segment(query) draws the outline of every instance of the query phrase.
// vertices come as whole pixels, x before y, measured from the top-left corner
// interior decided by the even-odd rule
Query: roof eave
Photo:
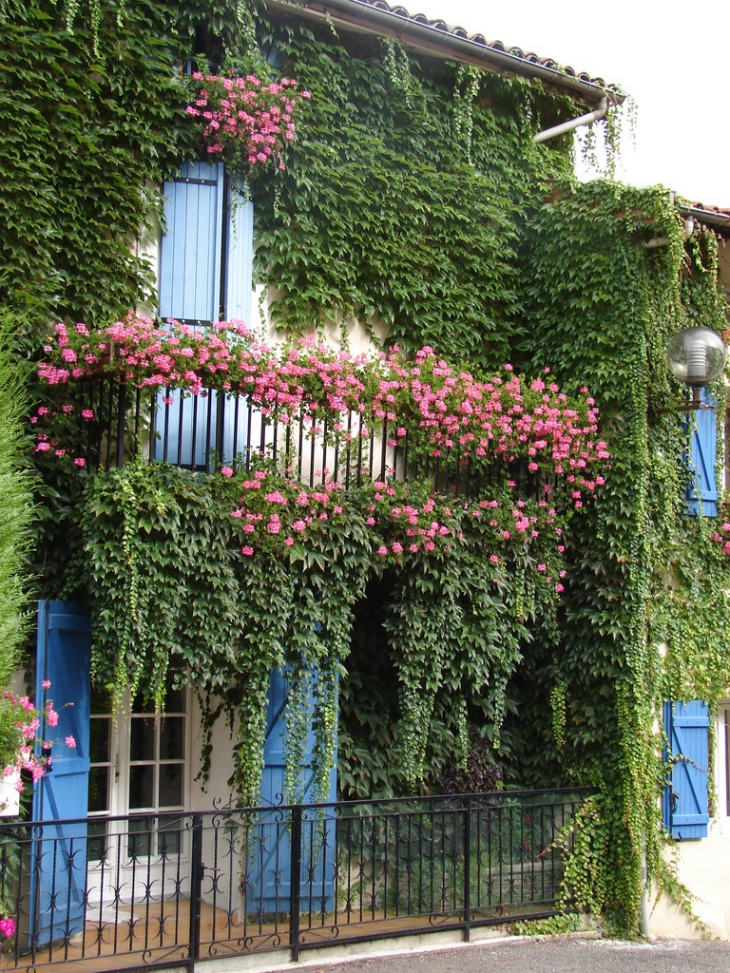
[[[310,19],[325,20],[329,18],[336,26],[370,32],[375,28],[380,35],[396,38],[417,52],[465,62],[494,73],[508,73],[536,79],[563,90],[576,100],[596,107],[605,96],[615,103],[621,104],[626,97],[623,93],[588,80],[566,74],[557,68],[504,51],[498,50],[473,38],[453,33],[436,25],[415,20],[396,11],[375,7],[361,0],[302,0],[296,3],[289,0],[266,0],[267,8]]]

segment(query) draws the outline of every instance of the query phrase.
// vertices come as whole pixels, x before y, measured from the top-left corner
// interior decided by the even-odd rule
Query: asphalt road
[[[730,973],[730,943],[705,940],[658,940],[652,944],[610,940],[566,937],[540,938],[514,938],[412,952],[380,955],[328,963],[320,957],[317,961],[289,964],[288,969],[293,973],[300,969],[305,973]]]

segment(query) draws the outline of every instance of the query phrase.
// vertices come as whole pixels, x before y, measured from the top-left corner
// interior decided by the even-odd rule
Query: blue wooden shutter
[[[159,312],[161,317],[191,322],[210,322],[219,319],[221,300],[221,271],[223,226],[224,172],[222,163],[197,162],[183,164],[178,177],[163,186],[166,229],[161,242]]]
[[[665,726],[672,768],[671,783],[665,790],[663,812],[665,826],[677,839],[684,840],[706,837],[709,823],[708,799],[709,728],[710,720],[708,705],[702,701],[694,701],[687,703],[666,703],[664,707]]]
[[[287,818],[275,810],[262,812],[259,817],[260,839],[250,860],[246,883],[248,909],[252,912],[277,913],[287,909],[291,892],[291,836]],[[332,906],[334,891],[334,821],[328,812],[318,810],[303,822],[302,843],[302,867],[300,892],[303,910],[328,911]],[[285,714],[289,687],[285,673],[273,670],[269,690],[266,737],[261,787],[261,802],[263,806],[280,806],[283,800],[286,742]],[[309,759],[314,747],[314,733],[310,730],[307,735],[305,765],[300,769],[305,788],[305,801],[310,800],[314,782]],[[337,775],[334,767],[330,774],[329,802],[336,801]]]
[[[234,177],[230,182],[227,212],[228,221],[227,232],[225,315],[228,320],[241,320],[250,325],[251,321],[252,274],[253,254],[253,204],[243,180],[239,177]]]
[[[38,946],[83,930],[86,886],[86,823],[89,773],[91,628],[88,611],[84,605],[59,601],[40,601],[38,614],[35,704],[42,710],[49,698],[60,716],[57,727],[42,725],[42,737],[53,742],[52,768],[36,786],[33,797],[32,818],[43,824],[33,832],[33,863],[31,889],[30,936]],[[71,749],[64,745],[67,736],[75,737],[76,747]],[[83,819],[75,824],[49,824],[65,819]],[[43,689],[43,680],[50,680],[51,688]]]
[[[695,410],[696,426],[692,431],[690,456],[691,468],[693,477],[688,496],[690,514],[696,516],[717,516],[718,493],[715,468],[717,452],[717,420],[715,408]],[[701,402],[706,405],[714,404],[705,387],[701,391]]]

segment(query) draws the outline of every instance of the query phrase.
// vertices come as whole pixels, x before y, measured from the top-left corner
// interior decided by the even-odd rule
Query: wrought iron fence
[[[316,425],[303,415],[284,419],[275,409],[269,414],[249,399],[206,390],[198,396],[182,395],[176,390],[150,394],[113,381],[100,379],[79,384],[79,417],[93,415],[91,420],[79,418],[74,431],[75,451],[95,470],[122,465],[134,455],[207,474],[226,464],[248,470],[257,457],[266,456],[310,487],[333,480],[347,488],[372,480],[426,478],[437,492],[476,496],[485,484],[501,486],[508,480],[516,481],[521,493],[542,499],[546,484],[554,488],[559,482],[529,471],[527,461],[501,462],[475,469],[461,453],[459,446],[441,449],[439,457],[409,444],[408,436],[394,437],[399,423],[377,420],[352,411],[340,415],[335,429],[330,419]]]
[[[560,832],[568,828],[588,791],[558,790],[273,807],[0,825],[0,899],[17,928],[6,944],[0,962],[1,968],[29,970],[74,961],[78,971],[195,965],[207,959],[285,948],[294,960],[306,948],[450,929],[461,930],[466,940],[472,927],[554,914],[563,865],[562,852],[554,846]]]

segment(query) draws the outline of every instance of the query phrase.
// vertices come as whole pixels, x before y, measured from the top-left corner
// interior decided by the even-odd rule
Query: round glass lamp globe
[[[679,381],[691,387],[700,388],[717,379],[722,373],[725,361],[725,346],[721,338],[716,332],[704,327],[695,327],[686,329],[672,336],[667,347],[667,361],[672,372]]]

